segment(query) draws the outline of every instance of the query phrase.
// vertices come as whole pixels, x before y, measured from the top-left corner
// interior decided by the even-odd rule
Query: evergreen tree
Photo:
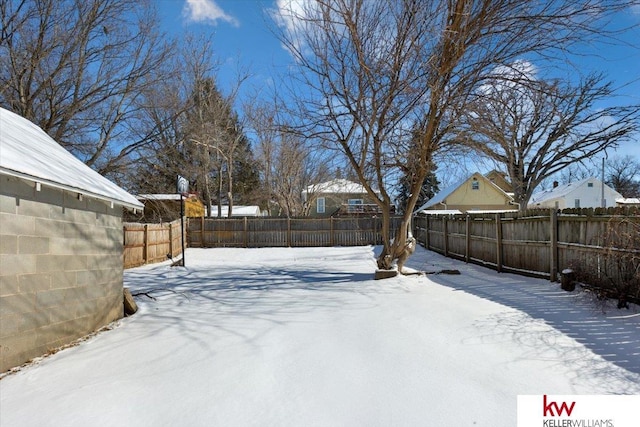
[[[420,188],[420,192],[416,204],[417,208],[421,206],[439,192],[439,187],[440,183],[436,177],[435,173],[431,172],[425,178]],[[399,185],[399,194],[397,200],[399,211],[404,213],[407,202],[411,194],[410,193],[413,183],[412,177],[408,175],[404,175],[400,180]]]

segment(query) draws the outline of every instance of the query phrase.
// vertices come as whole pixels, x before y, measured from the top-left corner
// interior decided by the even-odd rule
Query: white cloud
[[[186,0],[183,10],[183,14],[189,21],[210,23],[216,25],[219,21],[223,21],[235,26],[239,26],[239,21],[235,18],[224,12],[221,7],[216,4],[215,0]]]
[[[313,13],[313,4],[308,0],[277,0],[275,9],[270,10],[271,15],[275,22],[283,31],[286,37],[291,43],[293,48],[299,52],[306,51],[306,46],[304,38],[304,33],[309,30],[305,20]],[[289,50],[293,57],[297,56],[293,50],[292,52],[288,46],[282,46],[287,50]]]
[[[298,31],[301,23],[299,18],[305,16],[308,2],[304,0],[277,0],[276,5],[276,9],[273,14],[274,17],[279,25],[292,32]]]

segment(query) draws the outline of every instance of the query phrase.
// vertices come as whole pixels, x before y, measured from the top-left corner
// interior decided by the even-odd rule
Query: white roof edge
[[[157,193],[159,194],[139,194],[135,197],[139,200],[150,200],[154,201],[173,200],[179,200],[181,199],[181,195],[177,193],[173,194],[163,194]],[[184,198],[188,198],[190,197],[186,197]]]
[[[46,185],[50,187],[77,193],[93,198],[132,209],[142,209],[144,205],[132,195],[108,179],[89,167],[60,145],[34,123],[8,109],[0,108],[0,174]]]
[[[439,210],[422,209],[415,212],[414,213],[414,214],[435,215],[451,215],[462,214],[463,212],[457,209]]]
[[[640,203],[640,198],[627,198],[621,197],[623,198],[616,198],[615,201],[616,203],[627,204],[636,204]]]
[[[316,193],[320,194],[324,193],[337,194],[368,194],[365,188],[361,183],[341,178],[337,178],[332,180],[320,183],[312,184],[308,185],[302,190],[302,194]],[[371,189],[376,194],[380,194],[380,189]]]
[[[133,199],[138,203],[118,199],[92,192],[88,190],[63,184],[57,182],[34,176],[9,169],[0,167],[0,174],[30,181],[36,183],[40,183],[49,187],[76,193],[99,200],[112,203],[117,204],[130,209],[143,209],[144,205],[136,199]]]

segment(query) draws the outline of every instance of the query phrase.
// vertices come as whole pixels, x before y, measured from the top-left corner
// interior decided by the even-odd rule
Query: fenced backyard
[[[512,272],[557,280],[559,273],[566,269],[581,272],[599,285],[622,291],[617,287],[635,286],[631,293],[637,294],[640,277],[640,211],[636,209],[610,209],[566,210],[560,213],[553,210],[539,210],[509,213],[491,214],[435,215],[419,215],[414,220],[415,235],[419,242],[428,249],[450,257],[487,266],[500,271]]]
[[[167,254],[171,254],[172,258],[180,255],[182,251],[181,238],[181,223],[179,219],[168,223],[156,224],[130,223],[124,223],[123,227],[124,231],[124,268],[131,268],[150,263],[160,262],[167,260]]]
[[[486,266],[501,272],[511,272],[556,280],[564,269],[570,268],[595,285],[613,290],[618,294],[630,295],[634,300],[640,296],[640,209],[568,210],[559,213],[554,210],[539,210],[496,214],[418,215],[413,219],[414,235],[424,247],[449,257]],[[377,245],[382,244],[380,217],[354,217],[319,218],[300,218],[249,217],[241,218],[188,218],[185,222],[186,234],[185,241],[189,247],[319,247]],[[176,258],[181,252],[180,220],[164,224],[147,224],[125,223],[124,266],[128,268],[166,260],[168,254]],[[392,237],[399,225],[401,217],[392,217]]]
[[[381,217],[343,217],[317,219],[311,218],[275,218],[271,217],[241,218],[189,218],[187,234],[189,247],[315,247],[376,245],[382,243],[381,230]],[[392,229],[394,233],[400,222],[400,217],[392,217]]]

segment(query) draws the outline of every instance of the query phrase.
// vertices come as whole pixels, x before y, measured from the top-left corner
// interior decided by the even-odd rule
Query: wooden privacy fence
[[[508,271],[548,278],[554,282],[562,269],[580,264],[599,271],[608,267],[607,276],[615,280],[625,272],[612,270],[611,259],[638,259],[640,255],[640,239],[638,232],[640,225],[640,212],[636,209],[611,209],[569,209],[559,213],[554,210],[539,210],[497,214],[417,215],[414,219],[414,233],[419,242],[429,249],[453,258],[485,265],[500,271]]]
[[[167,260],[167,253],[174,257],[180,255],[182,251],[181,240],[181,223],[179,219],[170,223],[154,224],[132,223],[124,223],[123,227],[124,231],[124,268],[131,268],[145,264],[159,262]]]
[[[374,217],[302,218],[246,217],[242,218],[189,218],[187,234],[189,247],[300,247],[377,245],[382,243],[381,232],[381,217]],[[400,217],[392,217],[392,227],[393,233],[400,223]]]

